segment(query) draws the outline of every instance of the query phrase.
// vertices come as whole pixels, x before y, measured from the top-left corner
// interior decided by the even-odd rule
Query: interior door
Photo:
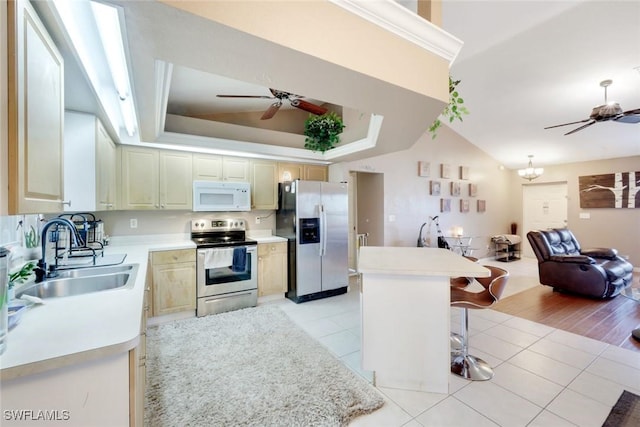
[[[522,233],[523,241],[522,248],[524,256],[536,258],[526,238],[526,233],[531,230],[567,227],[567,221],[568,204],[567,199],[567,183],[561,183],[537,184],[523,186],[523,228]]]

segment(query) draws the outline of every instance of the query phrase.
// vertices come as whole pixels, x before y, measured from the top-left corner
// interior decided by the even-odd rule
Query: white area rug
[[[182,320],[149,329],[147,333],[147,387],[145,407],[145,424],[150,427],[173,426],[343,426],[355,417],[375,410],[383,405],[384,399],[375,388],[347,368],[321,345],[291,321],[282,310],[274,306],[262,306],[211,316]]]

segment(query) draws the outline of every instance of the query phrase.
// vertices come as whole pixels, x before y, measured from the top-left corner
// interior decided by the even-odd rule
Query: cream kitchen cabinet
[[[328,181],[328,170],[327,166],[319,165],[296,163],[286,163],[278,162],[278,182],[293,181],[297,179],[319,181]]]
[[[19,0],[7,2],[8,10],[7,28],[8,32],[8,152],[9,192],[8,207],[9,214],[63,212],[64,189],[63,176],[64,105],[64,63],[61,55],[29,1]]]
[[[222,156],[218,155],[200,154],[195,153],[193,156],[193,180],[199,180],[222,181]]]
[[[222,166],[223,164],[222,173],[223,181],[250,182],[250,161],[246,158],[232,157],[224,156],[222,160]]]
[[[251,198],[252,208],[258,210],[272,210],[277,209],[278,205],[277,166],[276,162],[265,160],[251,160]]]
[[[144,426],[144,405],[146,382],[146,346],[147,318],[149,314],[151,293],[151,283],[147,281],[144,294],[140,333],[138,346],[129,351],[129,427],[140,427]]]
[[[65,113],[64,170],[65,196],[71,203],[65,207],[66,212],[116,210],[116,168],[117,150],[115,145],[98,118],[90,114],[67,111]]]
[[[153,315],[158,316],[182,311],[195,310],[196,306],[196,249],[177,250],[153,252],[151,256],[152,264],[152,277]]]
[[[328,166],[304,164],[304,180],[313,181],[328,181]]]
[[[278,162],[278,182],[293,181],[297,179],[303,179],[304,175],[304,165],[300,163],[288,163]]]
[[[287,242],[277,242],[273,243],[258,243],[258,295],[262,296],[286,292],[288,275],[287,272]]]
[[[192,210],[192,154],[185,152],[154,149],[130,146],[123,146],[121,151],[122,173],[121,197],[120,210],[142,209]]]
[[[229,181],[244,182],[250,182],[250,160],[245,158],[205,154],[193,154],[193,180]]]

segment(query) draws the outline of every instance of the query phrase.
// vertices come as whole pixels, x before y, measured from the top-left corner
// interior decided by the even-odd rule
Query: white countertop
[[[259,244],[273,243],[282,242],[286,242],[287,239],[277,236],[271,234],[271,230],[255,230],[251,231],[247,231],[247,238],[255,241]]]
[[[358,271],[365,274],[386,274],[412,276],[420,275],[427,276],[470,277],[490,277],[490,271],[486,268],[446,249],[436,248],[406,247],[384,247],[364,246],[360,248]]]
[[[1,379],[6,380],[105,356],[128,351],[138,345],[141,323],[148,257],[149,251],[196,248],[187,235],[165,235],[161,236],[141,236],[122,238],[112,238],[110,245],[105,247],[105,255],[127,253],[123,264],[139,264],[134,286],[62,298],[47,298],[44,305],[36,305],[23,313],[21,321],[8,335],[8,345],[4,354],[0,357]]]

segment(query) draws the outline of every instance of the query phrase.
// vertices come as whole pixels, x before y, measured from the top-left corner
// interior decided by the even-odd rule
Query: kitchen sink
[[[131,264],[109,267],[100,267],[85,269],[64,271],[59,277],[51,278],[45,280],[41,282],[32,284],[16,292],[16,298],[20,298],[23,295],[28,295],[43,298],[65,297],[118,289],[130,288],[134,286],[138,265]]]
[[[133,264],[126,264],[128,265],[105,266],[101,267],[83,268],[60,270],[58,270],[58,276],[52,280],[55,280],[62,278],[68,278],[85,277],[118,273],[130,273],[134,266]]]

